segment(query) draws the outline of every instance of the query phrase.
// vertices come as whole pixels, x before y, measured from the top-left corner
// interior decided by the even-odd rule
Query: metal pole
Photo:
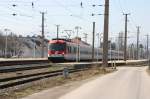
[[[149,49],[149,35],[145,35],[147,36],[147,57],[149,69],[150,71],[150,62]]]
[[[108,67],[108,39],[109,25],[109,0],[105,0],[105,4],[104,17],[104,26],[103,39],[103,69],[105,69],[105,67]]]
[[[94,57],[95,51],[94,50],[95,38],[95,22],[93,22],[93,34],[92,47],[92,61],[94,61]]]
[[[149,59],[149,35],[147,35],[147,59]]]
[[[88,34],[86,33],[82,33],[86,36],[84,37],[85,39],[86,44],[87,42],[87,38]]]
[[[113,64],[112,57],[112,48],[111,43],[112,37],[110,40],[110,60],[112,68],[113,68]]]
[[[78,34],[78,28],[77,30],[77,50],[76,59],[77,63],[79,60],[79,47]]]
[[[57,41],[59,37],[59,29],[60,25],[56,25],[57,29]]]
[[[44,17],[45,13],[44,12],[40,13],[42,14],[42,47],[41,54],[41,58],[44,58]]]
[[[7,35],[8,29],[5,29],[6,33],[5,42],[5,58],[7,58],[7,46],[8,48],[7,41],[8,43],[7,38],[8,40]]]
[[[100,45],[99,43],[99,48],[101,48],[101,42],[103,35],[103,33],[100,33],[99,35]]]
[[[6,32],[6,36],[5,47],[5,58],[7,58],[7,30]]]
[[[99,59],[99,55],[98,52],[99,51],[97,47],[97,63]]]
[[[133,61],[135,59],[135,55],[134,44],[133,45]]]
[[[34,59],[35,57],[35,45],[36,47],[35,41],[35,37],[34,40]]]
[[[100,42],[99,47],[100,49],[101,47],[101,37],[99,37]]]
[[[97,63],[99,59],[99,53],[98,55],[99,47],[100,43],[99,45],[100,42],[99,39],[100,41],[100,36],[98,32],[97,35],[97,43],[98,41],[97,46]]]
[[[119,41],[119,36],[118,38],[118,62],[119,60],[120,53],[119,48],[120,48]]]
[[[139,57],[139,36],[140,30],[140,26],[137,26],[137,54],[136,58],[138,61]]]
[[[128,50],[129,52],[128,51],[129,54],[129,60],[131,60],[131,47],[130,45]]]
[[[133,60],[133,45],[131,43],[131,60]]]
[[[77,44],[76,57],[76,61],[77,63],[80,59],[79,58],[79,51],[80,53],[79,48],[79,36],[78,38],[79,29],[81,29],[81,27],[77,26],[75,28],[77,32]]]

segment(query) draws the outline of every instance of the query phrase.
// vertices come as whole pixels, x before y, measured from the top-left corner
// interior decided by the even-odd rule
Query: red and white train
[[[53,39],[49,41],[48,48],[48,60],[55,61],[78,61],[76,60],[81,61],[85,61],[89,60],[88,61],[92,60],[92,46],[91,46],[88,44],[82,41],[77,39],[75,40],[58,39]],[[111,59],[123,59],[123,53],[118,51],[111,50],[111,52],[109,49],[108,54],[108,58]],[[95,53],[94,58],[96,60],[102,60],[102,49],[100,48],[95,48],[94,51],[94,55]]]

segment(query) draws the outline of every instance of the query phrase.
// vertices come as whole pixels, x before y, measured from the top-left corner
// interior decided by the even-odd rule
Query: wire
[[[124,14],[124,11],[120,0],[118,0],[119,2],[119,6],[121,10],[122,14]]]
[[[132,28],[133,31],[135,26],[136,28],[136,23],[134,21],[132,17],[132,15],[130,15],[130,20],[132,21],[130,21]],[[118,0],[118,3],[121,11],[124,15],[124,11],[120,0]],[[134,27],[133,28],[133,26],[134,26]]]
[[[130,17],[131,21],[132,19],[132,24],[136,27],[137,26],[134,20],[133,19],[132,14]]]
[[[70,9],[69,10],[67,6],[65,6],[62,4],[57,0],[55,0],[57,3],[58,4],[62,7],[67,11],[71,14],[69,15],[72,15],[72,11]]]
[[[0,3],[11,3],[9,2],[14,3],[31,3],[31,2],[19,1],[8,1],[4,0],[6,1],[1,1]]]

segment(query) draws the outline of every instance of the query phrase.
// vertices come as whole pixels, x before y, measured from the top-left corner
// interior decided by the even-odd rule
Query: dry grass
[[[57,86],[59,86],[70,82],[84,80],[90,78],[94,77],[92,76],[97,76],[102,75],[113,72],[115,70],[109,69],[103,70],[99,68],[95,67],[88,70],[84,71],[82,71],[70,74],[68,78],[66,80],[63,76],[59,76],[51,78],[46,79],[36,82],[33,83],[32,86],[19,90],[13,91],[15,92],[10,92],[4,93],[0,95],[0,99],[16,99],[30,95],[34,93],[39,92],[43,90]]]

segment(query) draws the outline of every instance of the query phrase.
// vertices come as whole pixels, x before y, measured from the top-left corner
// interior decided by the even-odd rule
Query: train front
[[[66,51],[66,42],[63,40],[51,40],[50,42],[49,40],[48,51],[48,60],[56,62],[57,61],[64,61],[65,60],[65,56],[64,58]]]

